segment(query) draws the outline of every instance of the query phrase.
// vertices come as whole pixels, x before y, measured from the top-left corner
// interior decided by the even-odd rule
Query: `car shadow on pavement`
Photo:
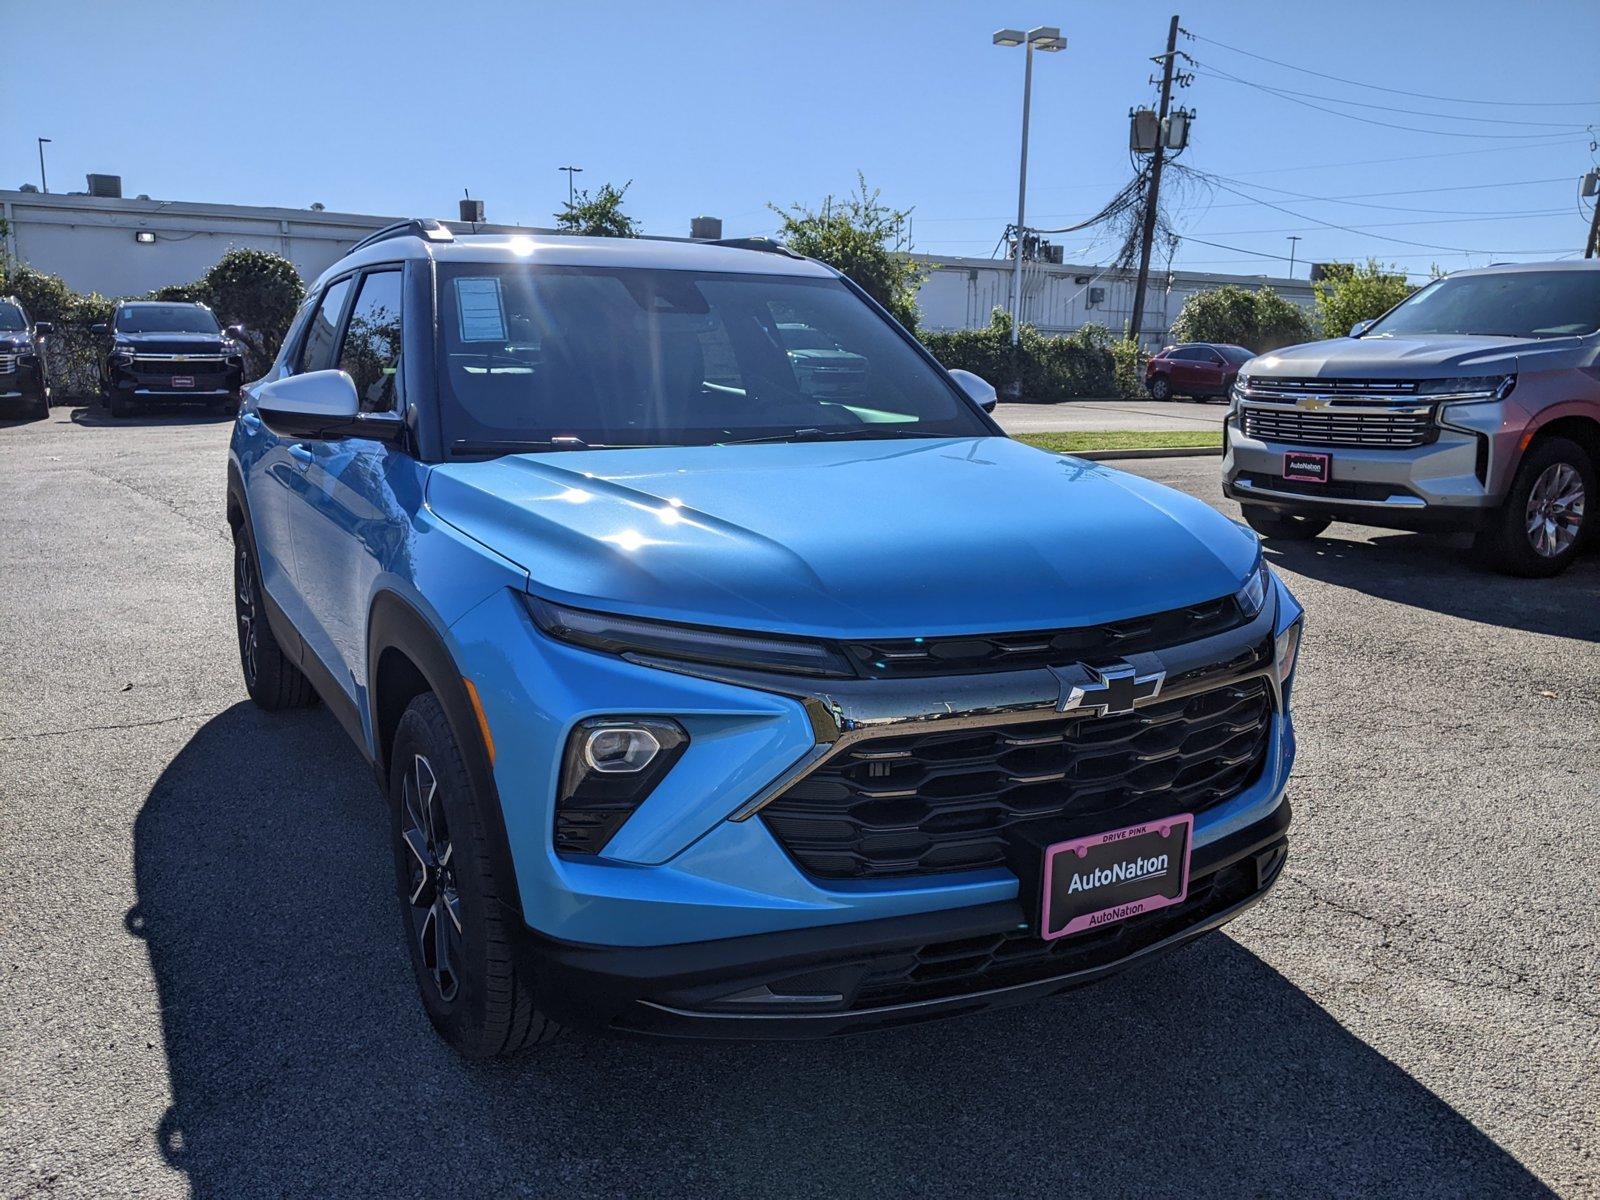
[[[241,702],[204,724],[162,773],[135,822],[137,903],[126,919],[130,935],[144,940],[157,983],[173,1103],[152,1138],[198,1196],[539,1194],[805,1196],[1260,1194],[1548,1195],[1548,1190],[1474,1125],[1360,1039],[1259,958],[1224,935],[1101,985],[1028,1007],[824,1043],[698,1043],[574,1035],[503,1064],[466,1064],[435,1038],[414,995],[393,888],[383,805],[369,770],[324,708],[271,716]],[[1246,920],[1277,920],[1270,899]]]
[[[102,428],[111,429],[144,426],[183,426],[212,425],[234,421],[233,411],[222,412],[212,408],[189,405],[149,405],[130,415],[112,418],[104,408],[94,405],[73,407],[69,418],[82,428]]]
[[[1467,551],[1433,537],[1409,533],[1377,534],[1362,542],[1331,535],[1303,542],[1264,540],[1267,561],[1293,572],[1389,601],[1506,628],[1600,642],[1600,547],[1593,546],[1561,575],[1551,579],[1527,579],[1503,575],[1474,563]]]

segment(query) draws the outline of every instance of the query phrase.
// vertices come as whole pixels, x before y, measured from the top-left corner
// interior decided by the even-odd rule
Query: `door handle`
[[[288,449],[289,455],[303,466],[309,466],[314,460],[313,452],[303,444],[292,444]]]

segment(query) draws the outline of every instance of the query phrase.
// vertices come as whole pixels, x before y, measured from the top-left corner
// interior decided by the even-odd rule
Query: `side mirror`
[[[92,336],[99,337],[103,337],[108,335],[110,331],[108,325],[103,323],[96,323],[91,325],[89,331]]]
[[[276,380],[255,389],[255,407],[264,423],[275,432],[288,437],[316,440],[328,440],[354,437],[393,441],[401,436],[405,426],[402,418],[396,413],[361,413],[355,384],[348,373],[338,370],[321,370]]]
[[[1356,322],[1350,329],[1349,336],[1353,338],[1357,338],[1361,336],[1375,323],[1375,319],[1369,319]]]
[[[981,377],[972,372],[962,369],[953,369],[948,372],[964,393],[985,412],[992,413],[996,406],[998,398],[996,389]]]
[[[245,327],[241,324],[234,324],[225,328],[224,333],[228,338],[237,341],[243,341],[245,333]]]
[[[35,334],[41,337],[53,334],[54,330],[52,322],[36,322],[34,326]]]

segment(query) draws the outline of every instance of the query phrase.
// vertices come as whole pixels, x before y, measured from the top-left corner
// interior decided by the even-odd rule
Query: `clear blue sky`
[[[1127,109],[1155,97],[1148,81],[1173,5],[1142,0],[1003,0],[993,3],[810,2],[365,4],[342,2],[93,4],[0,0],[6,46],[0,73],[0,187],[38,181],[35,136],[47,136],[52,189],[81,190],[88,170],[122,174],[127,195],[394,214],[452,215],[463,186],[487,202],[489,219],[548,225],[567,188],[560,164],[582,165],[581,185],[633,181],[626,205],[651,233],[685,234],[693,214],[722,215],[729,234],[771,231],[767,202],[811,201],[851,188],[857,168],[896,206],[913,207],[916,248],[942,255],[988,256],[1014,208],[1023,52],[990,45],[993,28],[1058,23],[1071,41],[1067,52],[1036,57],[1029,224],[1064,225],[1093,211],[1128,178]],[[1581,251],[1584,233],[1575,181],[1595,163],[1583,125],[1600,122],[1600,0],[1346,0],[1194,0],[1180,5],[1184,27],[1212,41],[1179,41],[1203,65],[1180,99],[1199,111],[1186,164],[1227,178],[1235,191],[1190,187],[1173,198],[1178,228],[1229,250],[1186,241],[1174,262],[1224,271],[1281,273],[1287,264],[1238,252],[1285,255],[1296,232],[1298,261],[1373,255],[1412,270]],[[1246,57],[1215,42],[1344,78],[1493,103],[1463,104],[1371,91]],[[1104,261],[1107,241],[1080,234],[1063,239],[1072,261]],[[1448,132],[1390,128],[1318,111],[1308,103],[1381,122]],[[1418,115],[1404,110],[1547,124],[1498,124]],[[1298,93],[1304,104],[1212,73]]]

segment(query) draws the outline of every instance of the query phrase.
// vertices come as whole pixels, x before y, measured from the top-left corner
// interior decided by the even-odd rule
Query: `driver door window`
[[[362,412],[390,412],[396,407],[396,379],[400,368],[402,332],[402,273],[398,269],[365,274],[349,318],[338,361],[339,368],[349,374],[354,381]]]

